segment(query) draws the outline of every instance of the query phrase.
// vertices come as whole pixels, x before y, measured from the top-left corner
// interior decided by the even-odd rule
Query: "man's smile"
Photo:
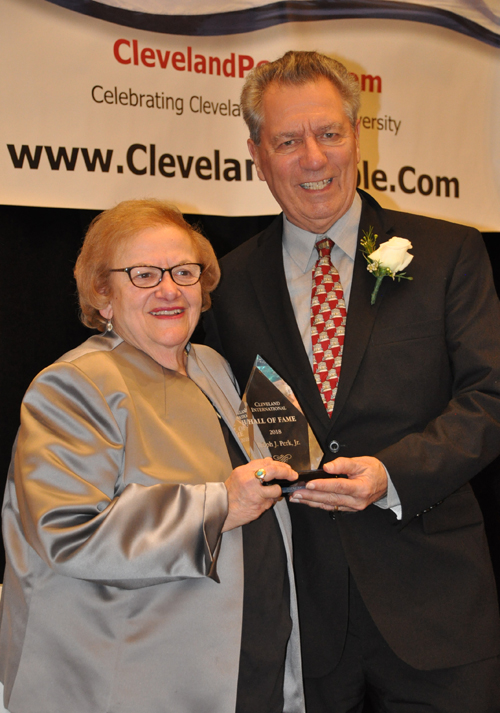
[[[321,190],[332,182],[333,178],[329,178],[321,181],[313,182],[306,182],[299,185],[306,190]]]

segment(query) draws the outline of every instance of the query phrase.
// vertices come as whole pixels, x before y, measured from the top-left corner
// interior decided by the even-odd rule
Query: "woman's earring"
[[[111,321],[112,320],[108,320],[106,326],[106,332],[109,332],[113,330],[113,325]]]

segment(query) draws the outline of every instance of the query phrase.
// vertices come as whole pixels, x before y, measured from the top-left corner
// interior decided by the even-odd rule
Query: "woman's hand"
[[[288,465],[269,458],[254,460],[233,470],[230,476],[225,482],[228,493],[228,514],[221,532],[228,531],[257,519],[263,512],[272,507],[281,496],[281,489],[279,485],[273,485],[265,486],[254,474],[262,468],[265,472],[262,481],[270,481],[275,479],[295,481],[299,475]]]

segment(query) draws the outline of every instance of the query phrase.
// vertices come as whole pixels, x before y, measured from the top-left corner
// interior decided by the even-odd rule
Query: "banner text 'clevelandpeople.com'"
[[[253,181],[255,176],[252,159],[237,159],[224,156],[219,149],[206,156],[183,155],[163,152],[154,144],[133,143],[129,146],[121,160],[114,161],[116,151],[112,149],[65,147],[37,146],[7,144],[7,149],[14,169],[37,170],[42,167],[55,171],[74,172],[78,170],[89,172],[114,173],[123,174],[125,170],[137,176],[145,175],[172,178],[224,181]],[[459,178],[440,175],[430,175],[410,165],[403,165],[392,178],[382,168],[373,168],[367,160],[362,160],[358,169],[358,188],[394,193],[400,191],[406,194],[418,193],[423,196],[432,196],[448,198],[459,198]]]

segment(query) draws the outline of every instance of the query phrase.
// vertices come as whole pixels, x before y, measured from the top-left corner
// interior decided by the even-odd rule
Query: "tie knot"
[[[318,252],[319,257],[326,257],[330,256],[331,250],[334,244],[332,240],[325,236],[320,236],[316,242],[315,246]]]

